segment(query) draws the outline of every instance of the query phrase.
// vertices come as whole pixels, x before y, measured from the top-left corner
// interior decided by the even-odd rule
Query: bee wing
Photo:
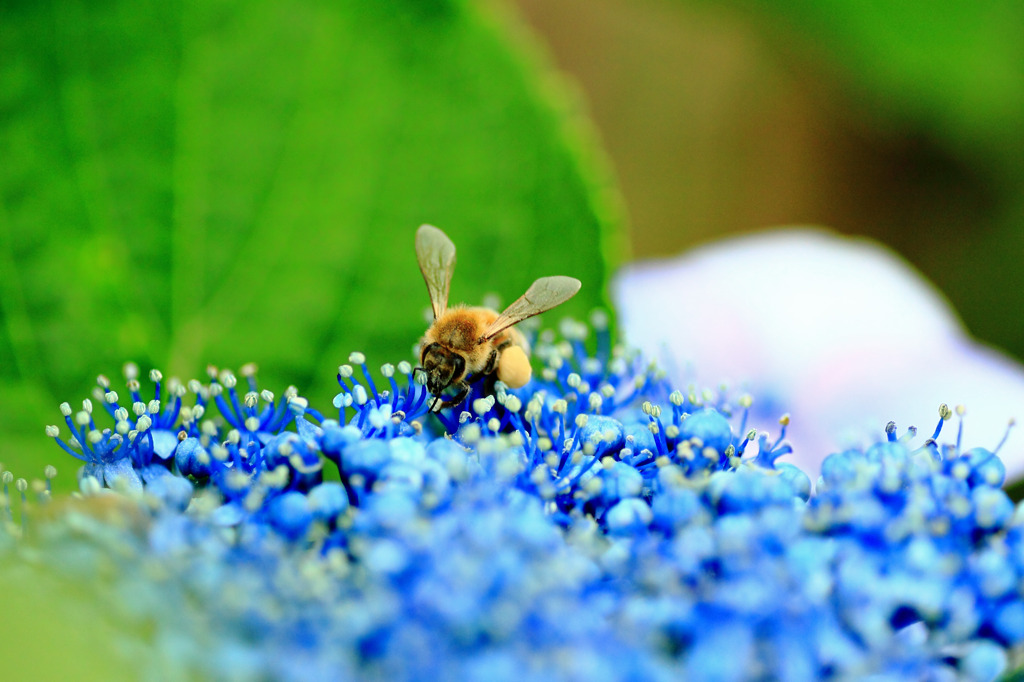
[[[491,338],[508,328],[530,317],[540,314],[557,306],[574,296],[581,289],[581,282],[575,278],[564,276],[554,276],[537,279],[522,296],[506,308],[483,333],[482,340]]]
[[[424,224],[417,230],[415,244],[418,263],[427,286],[435,320],[446,311],[450,284],[456,261],[456,249],[452,241],[438,228]]]

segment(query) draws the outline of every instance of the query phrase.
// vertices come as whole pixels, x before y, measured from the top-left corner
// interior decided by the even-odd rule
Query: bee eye
[[[453,359],[453,370],[452,381],[457,380],[463,377],[465,373],[465,358],[458,354],[454,354]]]
[[[421,353],[421,364],[427,366],[428,362],[433,365],[436,365],[440,360],[439,356],[441,347],[436,342],[424,346]]]

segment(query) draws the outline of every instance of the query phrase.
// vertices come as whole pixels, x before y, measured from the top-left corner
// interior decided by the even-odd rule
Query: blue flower
[[[580,323],[564,324],[562,341],[545,333],[533,341],[543,367],[529,384],[513,391],[499,384],[490,396],[476,383],[465,403],[435,415],[427,411],[428,396],[408,364],[383,368],[390,388],[378,391],[360,353],[339,369],[338,419],[328,418],[289,390],[283,403],[258,390],[248,369],[249,392],[240,397],[232,374],[212,371],[209,388],[193,382],[196,403],[159,427],[176,434],[172,457],[148,457],[135,445],[156,422],[125,418],[116,396],[106,397],[117,423],[128,421],[135,438],[97,429],[87,408],[68,424],[76,441],[57,443],[82,460],[85,501],[118,499],[130,524],[56,514],[31,549],[35,564],[81,577],[80,565],[113,565],[114,571],[97,571],[89,584],[124,622],[150,622],[160,654],[132,662],[155,676],[255,679],[394,678],[530,677],[532,670],[546,679],[850,679],[859,677],[991,679],[1008,668],[1011,652],[1024,644],[1024,618],[1018,588],[1024,578],[1024,516],[1000,488],[1005,472],[996,450],[962,448],[964,413],[953,442],[944,442],[943,426],[955,413],[944,405],[929,439],[889,424],[875,442],[826,457],[816,482],[789,462],[788,415],[775,438],[749,426],[752,402],[747,396],[679,390],[639,355],[613,347],[599,315],[595,340]],[[17,552],[17,544],[0,542],[0,553]],[[135,474],[134,494],[122,479]],[[156,465],[164,475],[144,475]]]

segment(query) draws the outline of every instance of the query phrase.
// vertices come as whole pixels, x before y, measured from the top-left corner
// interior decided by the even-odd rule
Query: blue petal
[[[132,491],[141,491],[143,487],[142,480],[127,458],[99,465],[99,469],[102,473],[103,477],[103,481],[107,487],[114,488],[120,485],[126,486],[126,489]]]

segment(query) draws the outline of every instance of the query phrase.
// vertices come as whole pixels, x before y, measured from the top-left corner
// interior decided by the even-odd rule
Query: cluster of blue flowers
[[[280,398],[258,387],[252,366],[236,374],[209,369],[208,382],[169,383],[155,370],[145,397],[133,365],[126,370],[129,404],[103,379],[79,412],[62,404],[69,439],[52,425],[46,433],[82,464],[79,503],[27,523],[22,542],[0,542],[0,553],[31,552],[39,564],[90,576],[117,616],[147,636],[137,663],[159,678],[196,675],[217,679],[592,679],[812,680],[821,679],[993,679],[1007,670],[1024,641],[1024,516],[1000,488],[1006,474],[993,451],[938,442],[952,411],[942,405],[934,436],[918,444],[913,429],[900,438],[892,424],[872,447],[830,455],[817,482],[784,461],[786,416],[777,439],[745,427],[751,399],[673,388],[659,370],[613,344],[601,315],[540,336],[534,353],[544,367],[525,388],[487,393],[478,381],[464,404],[434,415],[425,388],[408,362],[380,368],[389,385],[379,390],[360,352],[339,369],[334,411],[322,414],[289,387]],[[91,561],[117,564],[102,580],[87,570]],[[96,403],[105,409],[113,426],[97,425]]]

